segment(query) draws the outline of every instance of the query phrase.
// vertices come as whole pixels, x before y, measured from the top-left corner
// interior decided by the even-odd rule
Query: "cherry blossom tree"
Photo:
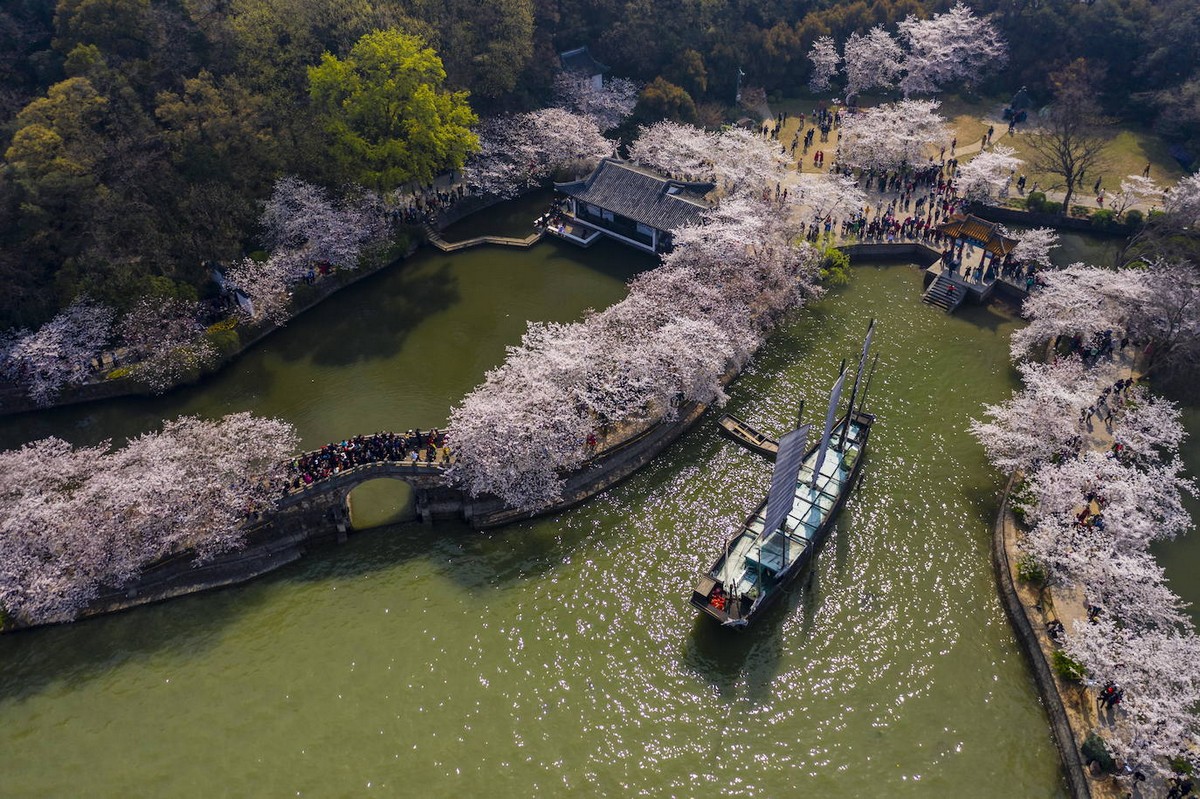
[[[1050,252],[1059,246],[1059,233],[1053,228],[1032,228],[1016,234],[1017,243],[1012,252],[1012,259],[1019,264],[1035,264],[1041,269],[1048,269],[1053,265]]]
[[[612,154],[615,144],[603,136],[592,117],[558,108],[548,108],[537,111],[493,118],[486,122],[480,132],[480,151],[469,161],[465,171],[467,180],[486,193],[513,197],[522,190],[545,181],[558,170],[572,168],[578,173],[588,170],[601,158]]]
[[[894,103],[885,104],[847,115],[842,125],[838,159],[840,163],[864,169],[893,169],[926,163],[932,152],[950,137],[943,117],[937,113],[939,102],[929,100],[904,100]]]
[[[1082,335],[1086,338],[1109,329],[1119,339],[1128,332],[1131,310],[1146,305],[1150,292],[1146,271],[1129,269],[1111,270],[1075,264],[1061,270],[1043,272],[1044,286],[1029,296],[1023,306],[1023,312],[1031,324],[1013,334],[1011,344],[1013,360],[1023,357],[1036,347],[1060,336]]]
[[[264,318],[276,324],[284,325],[290,316],[291,286],[308,266],[293,250],[280,250],[273,254],[264,262],[258,262],[250,258],[245,258],[231,265],[225,272],[225,278],[228,285],[246,295],[252,303],[253,311],[249,316],[251,321],[260,318]]]
[[[1138,270],[1148,286],[1142,302],[1130,307],[1131,325],[1139,335],[1152,341],[1151,351],[1153,368],[1172,374],[1194,371],[1200,363],[1200,274],[1191,262],[1156,260],[1144,270]]]
[[[900,43],[880,25],[876,25],[864,36],[855,32],[850,35],[843,46],[843,68],[847,78],[846,93],[847,102],[862,93],[877,88],[885,91],[894,87],[903,69],[904,53]]]
[[[589,117],[595,124],[600,132],[608,131],[620,125],[633,111],[642,87],[636,82],[622,78],[607,78],[600,89],[594,86],[589,76],[562,71],[555,79],[554,93],[556,105],[569,112]]]
[[[76,449],[54,437],[0,453],[0,501],[0,604],[7,615],[27,624],[69,621],[105,588],[118,589],[128,584],[148,565],[166,556],[187,552],[202,560],[243,544],[246,513],[273,507],[273,482],[282,477],[284,461],[296,448],[297,438],[289,423],[238,413],[215,422],[186,417],[165,423],[162,431],[141,435],[115,451],[108,443]]]
[[[119,334],[135,360],[132,369],[133,375],[158,392],[166,390],[214,363],[219,353],[205,337],[205,328],[198,320],[200,309],[198,302],[170,298],[144,297],[122,318],[118,327]]]
[[[810,90],[814,93],[822,93],[829,90],[831,79],[838,73],[841,62],[841,57],[838,52],[833,38],[829,36],[820,36],[814,42],[807,56],[812,63],[812,70],[808,85]]]
[[[563,325],[531,324],[522,341],[451,414],[450,423],[459,457],[449,476],[472,495],[493,494],[510,506],[531,511],[554,502],[562,495],[564,475],[579,468],[591,455],[588,437],[620,440],[661,421],[673,418],[682,402],[710,403],[723,401],[722,376],[744,363],[782,312],[817,292],[817,259],[811,247],[794,248],[790,228],[777,209],[742,194],[728,199],[708,214],[708,223],[675,232],[676,248],[663,258],[663,265],[633,280],[627,299],[578,323]]]
[[[781,179],[787,162],[776,146],[751,132],[736,128],[714,133],[688,125],[670,122],[660,122],[640,130],[638,138],[629,148],[629,158],[637,163],[678,179],[714,182],[721,193],[730,194],[742,191],[758,191],[772,186]]]
[[[1193,231],[1200,222],[1200,173],[1195,173],[1181,179],[1178,183],[1167,191],[1164,198],[1163,208],[1166,219],[1172,228],[1180,230],[1189,229]]]
[[[1147,264],[1162,260],[1198,262],[1199,258],[1195,232],[1200,224],[1200,172],[1183,178],[1161,196],[1162,213],[1149,215],[1117,254],[1117,265]],[[1149,193],[1155,188],[1151,181],[1139,178],[1141,189]],[[1147,202],[1153,204],[1160,199],[1152,193]]]
[[[387,226],[382,204],[375,195],[360,189],[354,190],[340,205],[333,202],[325,189],[292,176],[285,176],[277,180],[270,199],[266,202],[261,220],[265,242],[272,250],[287,249],[295,252],[313,263],[326,262],[343,269],[356,269],[364,245],[386,234]]]
[[[1103,500],[1104,527],[1091,533],[1118,551],[1141,551],[1153,540],[1174,538],[1192,527],[1192,520],[1180,500],[1183,493],[1194,493],[1195,488],[1189,480],[1182,476],[1183,466],[1176,456],[1170,460],[1139,464],[1125,461],[1094,450],[1052,463],[1043,464],[1028,476],[1023,494],[1027,518],[1035,524],[1045,518],[1074,518],[1085,504],[1087,495],[1094,495]],[[1069,555],[1086,560],[1087,556],[1075,551]]]
[[[30,397],[40,405],[49,405],[64,387],[84,382],[91,372],[91,362],[109,342],[115,313],[108,307],[82,296],[34,332],[12,331],[0,345],[0,372],[8,379],[24,384]]]
[[[1120,708],[1103,731],[1107,742],[1118,758],[1135,771],[1165,779],[1171,776],[1170,762],[1178,758],[1196,761],[1194,740],[1200,735],[1200,719],[1193,711],[1200,698],[1200,641],[1191,630],[1142,629],[1118,624],[1108,618],[1094,624],[1076,623],[1066,639],[1067,652],[1086,666],[1096,681],[1103,683],[1113,681],[1122,687],[1124,695]]]
[[[1168,400],[1156,396],[1140,386],[1128,390],[1124,409],[1113,422],[1111,432],[1114,441],[1123,447],[1122,459],[1146,464],[1161,463],[1167,459],[1167,454],[1177,452],[1185,434],[1178,406]]]
[[[1019,364],[1024,386],[1010,401],[984,410],[993,420],[971,426],[997,467],[1023,472],[1024,480],[1012,499],[1028,526],[1017,544],[1046,569],[1050,583],[1080,586],[1087,600],[1104,608],[1099,622],[1076,622],[1068,632],[1063,646],[1098,683],[1118,683],[1124,691],[1123,702],[1100,730],[1110,748],[1129,769],[1166,777],[1171,758],[1194,757],[1194,743],[1200,727],[1193,709],[1200,700],[1200,643],[1182,601],[1167,586],[1164,574],[1148,547],[1153,541],[1172,538],[1192,529],[1193,521],[1183,503],[1184,494],[1197,495],[1196,485],[1186,477],[1177,451],[1184,434],[1178,407],[1138,386],[1108,400],[1115,413],[1109,428],[1120,451],[1079,451],[1077,408],[1090,404],[1113,376],[1108,369],[1085,369],[1077,358],[1046,364]],[[1059,333],[1095,331],[1097,324],[1123,323],[1152,338],[1171,336],[1160,327],[1172,313],[1148,309],[1180,282],[1188,295],[1187,279],[1161,261],[1143,270],[1103,270],[1078,265],[1046,275],[1049,285],[1025,303],[1040,330],[1020,343],[1021,332],[1013,337],[1014,354]],[[1189,308],[1194,302],[1174,300],[1171,308]],[[1187,318],[1185,309],[1174,317]]]
[[[1026,362],[1017,364],[1024,385],[1009,401],[984,407],[983,414],[989,421],[970,421],[970,430],[983,446],[988,459],[996,468],[1006,473],[1031,469],[1036,463],[1047,462],[1065,452],[1074,453],[1073,439],[1078,437],[1080,412],[1095,402],[1101,389],[1097,378],[1088,374],[1079,358],[1063,358],[1048,363]]]
[[[1007,46],[1001,34],[989,20],[975,16],[972,9],[959,1],[948,12],[935,14],[930,19],[919,19],[911,14],[898,24],[898,36],[905,49],[903,60],[904,76],[899,83],[906,98],[914,94],[934,94],[950,83],[972,85],[983,75],[1003,65],[1007,58]]]
[[[1193,370],[1200,361],[1200,278],[1191,264],[1157,261],[1145,268],[1104,269],[1077,264],[1067,268],[1043,273],[1044,286],[1025,301],[1022,311],[1032,322],[1012,336],[1013,359],[1021,358],[1037,346],[1059,336],[1090,336],[1110,329],[1117,338],[1128,337],[1150,341],[1154,367],[1170,373]]]
[[[1121,180],[1120,191],[1111,195],[1109,206],[1119,219],[1129,209],[1137,205],[1155,206],[1162,204],[1164,192],[1161,187],[1151,178],[1140,175],[1130,175]]]
[[[667,121],[663,121],[641,129],[637,138],[629,147],[629,158],[634,162],[678,179],[698,181],[716,179],[711,157],[715,150],[716,134],[691,125]]]
[[[862,208],[866,202],[866,195],[853,177],[833,172],[825,173],[804,173],[798,176],[797,182],[789,189],[789,199],[797,206],[807,212],[813,219],[823,219],[830,216],[848,214]]]
[[[1002,145],[995,145],[992,149],[979,152],[960,166],[957,175],[959,194],[971,202],[987,203],[994,199],[1004,191],[1011,182],[1013,173],[1024,162],[1015,156],[1015,149]]]

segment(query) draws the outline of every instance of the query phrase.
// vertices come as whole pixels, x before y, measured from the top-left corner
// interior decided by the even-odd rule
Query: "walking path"
[[[443,252],[453,252],[485,244],[525,248],[531,247],[537,243],[543,238],[545,230],[540,230],[524,238],[507,237],[486,235],[455,242],[448,242],[443,239],[439,231],[432,225],[426,224],[425,229],[429,242]]]
[[[1103,718],[1099,713],[1095,686],[1090,683],[1069,682],[1060,677],[1050,666],[1058,646],[1051,636],[1047,625],[1056,620],[1069,630],[1074,623],[1087,620],[1086,598],[1080,588],[1063,586],[1040,587],[1019,579],[1018,564],[1022,554],[1018,544],[1022,529],[1010,506],[1010,494],[1019,477],[1015,474],[1006,485],[994,534],[993,559],[1001,595],[1018,639],[1033,665],[1034,675],[1049,716],[1072,796],[1116,799],[1130,795],[1128,786],[1108,775],[1091,776],[1079,751],[1090,732],[1106,726],[1121,709],[1109,710]],[[1121,379],[1140,376],[1135,366],[1136,350],[1127,348],[1105,364],[1092,367],[1102,375],[1106,373],[1113,383]],[[1113,443],[1111,428],[1096,416],[1082,432],[1084,448],[1106,452]],[[1162,784],[1133,783],[1132,797],[1162,795],[1167,788]]]
[[[835,162],[839,127],[834,127],[827,141],[821,142],[816,134],[812,146],[806,150],[796,149],[797,157],[793,161],[795,174],[830,172]],[[1020,125],[1011,133],[1008,129],[1008,122],[1001,118],[1002,105],[997,105],[993,114],[978,119],[981,125],[993,127],[995,132],[987,146],[988,150],[1001,143],[1019,149],[1017,138],[1037,133],[1036,118]],[[785,121],[776,140],[784,147],[797,135],[802,140],[806,129],[813,127],[813,114],[806,114],[804,127],[799,126],[799,117],[789,116]],[[985,150],[983,136],[951,149],[947,143],[945,158],[955,158],[962,162]],[[1039,186],[1036,181],[1022,190],[1018,190],[1014,179],[1011,197],[1023,199],[1029,192],[1038,191],[1045,195],[1047,201],[1062,203],[1066,196],[1065,191]],[[1072,206],[1094,206],[1096,195],[1089,186],[1077,188],[1072,194]],[[1138,201],[1123,210],[1139,210],[1144,213],[1159,208],[1158,204]],[[765,105],[760,111],[763,115],[762,122],[773,127],[777,116]],[[826,157],[819,165],[814,165],[811,156],[816,150],[823,150]],[[1110,197],[1114,190],[1107,186],[1103,190],[1105,197]],[[1026,162],[1023,166],[1026,173],[1033,168]],[[952,133],[960,140],[964,139],[952,128]],[[931,150],[930,155],[937,156],[937,152]],[[794,177],[789,183],[795,185]]]

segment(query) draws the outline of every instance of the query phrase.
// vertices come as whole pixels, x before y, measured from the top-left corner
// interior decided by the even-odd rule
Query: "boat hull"
[[[836,522],[841,510],[857,483],[866,457],[869,435],[875,416],[857,411],[852,420],[858,428],[858,454],[832,506],[812,535],[810,542],[799,556],[776,574],[769,590],[765,591],[756,602],[745,596],[727,598],[723,604],[713,604],[714,592],[721,583],[719,578],[729,552],[723,552],[708,570],[702,574],[690,598],[691,604],[708,616],[724,626],[741,629],[749,626],[778,602],[788,588],[806,568]],[[756,518],[764,512],[765,500],[747,518],[739,535],[744,535]],[[806,456],[806,461],[817,448],[813,447]]]
[[[761,433],[742,420],[730,414],[724,414],[717,420],[718,428],[721,434],[753,452],[774,462],[778,454],[779,445],[777,441]]]

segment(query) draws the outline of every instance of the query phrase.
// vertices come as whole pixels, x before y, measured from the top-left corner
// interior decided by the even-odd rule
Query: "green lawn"
[[[1118,190],[1121,180],[1128,175],[1140,175],[1146,164],[1151,163],[1151,176],[1162,186],[1172,186],[1184,173],[1175,160],[1169,155],[1166,144],[1152,132],[1125,124],[1107,130],[1111,138],[1104,152],[1104,163],[1100,171],[1103,187],[1109,194]],[[1000,118],[1008,97],[964,97],[948,94],[938,98],[941,103],[940,111],[955,131],[960,147],[977,143],[990,125],[996,128],[993,141],[1012,147],[1026,163],[1026,173],[1030,187],[1036,182],[1043,188],[1052,188],[1057,181],[1053,176],[1037,173],[1028,168],[1032,154],[1027,142],[1027,125],[1018,127],[1017,135],[1007,136],[1007,124]],[[819,102],[831,102],[828,96],[818,97],[804,91],[798,95],[769,105],[772,112],[786,111],[794,115],[800,113],[808,115]],[[1087,176],[1084,189],[1073,204],[1092,205],[1094,201],[1093,188],[1095,175]],[[864,108],[897,99],[873,95],[861,95],[858,104]],[[788,142],[796,123],[790,122],[784,136]]]

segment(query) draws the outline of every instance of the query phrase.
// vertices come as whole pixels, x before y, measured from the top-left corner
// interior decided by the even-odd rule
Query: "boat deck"
[[[826,532],[833,513],[855,473],[855,467],[869,426],[854,420],[850,426],[843,451],[830,446],[814,486],[813,472],[819,448],[814,448],[805,458],[796,480],[793,504],[781,528],[764,536],[766,501],[759,506],[697,589],[696,602],[703,608],[715,590],[723,597],[719,606],[719,617],[734,621],[748,617],[758,603],[758,598],[775,590],[786,572],[808,557]]]

